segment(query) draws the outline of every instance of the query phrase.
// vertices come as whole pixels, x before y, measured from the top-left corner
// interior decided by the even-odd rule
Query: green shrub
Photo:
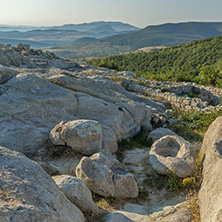
[[[171,172],[171,170],[167,170],[168,174],[167,176],[167,180],[166,187],[167,187],[169,191],[177,191],[181,188],[184,187],[183,180],[183,179],[178,177],[176,174],[174,168]]]
[[[152,145],[152,141],[151,139],[147,139],[148,133],[142,130],[133,137],[125,139],[118,141],[118,149],[116,153],[118,160],[121,161],[123,160],[123,154],[125,150],[130,150],[134,148],[138,148],[149,147]]]

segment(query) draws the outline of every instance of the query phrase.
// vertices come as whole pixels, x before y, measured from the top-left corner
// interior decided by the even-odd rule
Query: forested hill
[[[180,45],[175,46],[152,52],[144,53],[132,53],[124,55],[118,55],[90,61],[90,63],[97,66],[101,66],[121,71],[125,70],[134,71],[137,75],[162,81],[184,81],[195,82],[207,85],[212,85],[222,87],[222,36],[216,36],[218,37],[213,37],[202,40],[198,40]]]
[[[171,23],[160,25],[152,26],[148,26],[141,30],[131,33],[123,34],[105,38],[103,41],[108,42],[112,44],[121,46],[125,45],[130,46],[132,50],[148,46],[171,46],[183,43],[215,36],[222,35],[222,22],[189,22],[185,23]]]

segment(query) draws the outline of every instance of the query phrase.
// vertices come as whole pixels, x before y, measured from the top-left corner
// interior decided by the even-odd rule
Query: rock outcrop
[[[54,128],[50,133],[50,138],[53,144],[56,145],[66,145],[72,148],[73,150],[86,155],[91,155],[98,152],[102,149],[102,129],[100,124],[98,121],[88,120],[77,120],[75,121],[71,121],[65,122],[63,121],[54,127]]]
[[[5,83],[10,79],[19,73],[19,72],[13,69],[8,68],[2,65],[0,65],[0,84],[4,84]]]
[[[132,220],[120,213],[116,212],[115,213],[111,213],[107,215],[105,222],[133,222],[133,220]]]
[[[11,221],[14,222],[21,221],[25,222],[36,221],[42,221],[49,222],[53,221],[58,222],[67,222],[69,221],[84,222],[84,217],[80,210],[67,199],[59,189],[49,175],[36,163],[19,153],[0,146],[0,196],[1,200],[0,207],[0,221],[5,222]]]
[[[129,198],[133,198],[137,197],[138,193],[138,188],[133,176],[127,169],[127,168],[116,159],[110,154],[104,152],[100,152],[95,154],[90,157],[83,157],[80,162],[76,169],[76,173],[77,177],[81,179],[89,189],[95,193],[105,197]]]
[[[164,100],[170,102],[170,104],[178,108],[188,111],[197,110],[195,111],[209,112],[214,110],[218,110],[222,109],[220,103],[222,96],[222,89],[217,88],[202,86],[192,83],[182,83],[162,82],[149,80],[141,80],[132,76],[126,78],[122,77],[122,73],[117,74],[122,78],[121,81],[121,85],[129,91],[145,95],[151,97]],[[139,82],[143,81],[143,85],[139,84]]]
[[[148,162],[149,147],[140,148],[123,152],[127,157],[122,161],[127,165],[128,169],[116,159],[115,154],[118,148],[117,141],[133,136],[142,129],[149,131],[156,127],[169,124],[170,113],[165,107],[183,102],[182,108],[186,102],[173,86],[170,98],[163,90],[163,84],[157,87],[143,78],[137,78],[133,72],[119,72],[59,58],[53,53],[30,49],[29,45],[20,44],[16,47],[0,45],[0,99],[0,145],[8,148],[0,147],[0,196],[2,200],[0,210],[0,220],[4,222],[9,221],[77,221],[84,221],[83,212],[88,216],[103,213],[93,201],[90,190],[104,197],[127,198],[137,198],[139,191],[147,196],[143,203],[147,203],[148,195],[151,207],[125,203],[124,209],[142,210],[145,215],[137,215],[128,211],[110,215],[104,220],[113,221],[138,221],[156,218],[161,221],[176,221],[180,218],[190,218],[187,212],[182,208],[172,207],[162,212],[163,207],[180,203],[183,198],[179,197],[171,201],[161,202],[168,190],[158,191],[145,181],[151,180],[154,172]],[[178,137],[164,142],[164,136],[173,133],[163,129],[159,129],[150,133],[150,138],[157,140],[150,154],[150,160],[157,158],[168,160],[166,166],[161,168],[161,172],[170,169],[178,169],[177,175],[184,177],[184,163],[190,165],[186,172],[190,172],[192,159],[187,143]],[[218,109],[218,97],[212,92],[195,92],[205,98],[193,98],[190,105],[201,100],[199,109],[203,105],[212,105],[213,109]],[[167,102],[158,99],[159,91],[165,95]],[[195,88],[187,86],[186,94]],[[53,181],[49,175],[56,175]],[[146,84],[140,84],[135,81],[141,81]],[[219,209],[217,217],[221,216]],[[130,171],[134,173],[136,180]],[[140,197],[135,201],[141,201]],[[177,96],[175,100],[173,93]],[[157,98],[148,97],[151,95]]]
[[[207,221],[217,222],[221,221],[222,209],[222,191],[221,187],[222,179],[222,173],[221,169],[222,165],[222,117],[218,117],[210,126],[206,133],[205,133],[202,147],[200,151],[201,156],[204,158],[203,167],[203,180],[199,194],[199,199],[201,222],[209,222]]]
[[[152,146],[150,150],[149,161],[154,170],[158,173],[163,175],[167,175],[168,174],[167,170],[175,170],[175,174],[179,177],[183,178],[187,177],[191,175],[193,171],[195,163],[195,156],[194,151],[192,148],[191,144],[182,138],[178,136],[164,136],[155,142]]]
[[[99,209],[97,205],[92,199],[92,195],[90,191],[81,180],[75,177],[67,175],[61,175],[59,176],[54,176],[53,178],[59,188],[69,200],[83,212],[89,214],[97,215],[99,211]]]
[[[176,135],[172,130],[165,128],[159,127],[161,128],[158,128],[154,130],[148,135],[148,139],[152,139],[153,143],[154,142],[158,140],[164,136],[171,135]]]
[[[99,121],[102,127],[103,136],[102,147],[112,153],[117,150],[117,140],[133,135],[139,131],[142,125],[149,124],[152,114],[149,108],[142,104],[118,100],[119,102],[113,103],[75,90],[71,90],[63,87],[59,84],[54,84],[47,80],[49,74],[31,74],[19,74],[1,86],[0,107],[0,140],[2,145],[12,149],[16,148],[17,151],[30,155],[34,155],[46,147],[49,133],[59,122],[65,120],[70,121],[81,119],[89,119]]]
[[[39,50],[30,49],[30,46],[26,44],[18,44],[18,46],[16,47],[9,45],[4,46],[4,44],[0,49],[0,64],[2,64],[6,66],[25,67],[23,66],[30,68],[38,68],[36,67],[44,68],[52,66],[56,68],[58,68],[65,69],[78,67],[78,63],[73,62],[57,57],[54,53],[48,52],[49,51],[43,52],[44,51],[37,49]]]

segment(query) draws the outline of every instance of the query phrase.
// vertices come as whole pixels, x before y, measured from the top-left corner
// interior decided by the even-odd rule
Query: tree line
[[[217,87],[222,87],[222,36],[216,36],[218,37],[213,37],[202,40],[198,40],[167,48],[152,52],[144,53],[131,53],[123,55],[115,55],[98,59],[91,60],[90,64],[120,71],[128,70],[134,72],[139,76],[150,79],[161,81],[176,81],[195,82],[199,84],[216,86]]]

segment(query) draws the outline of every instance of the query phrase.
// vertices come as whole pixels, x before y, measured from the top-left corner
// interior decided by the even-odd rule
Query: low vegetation
[[[174,125],[173,125],[168,128],[170,128],[179,135],[185,139],[191,142],[202,142],[203,139],[203,135],[206,131],[212,122],[218,117],[222,115],[222,110],[216,110],[212,112],[208,113],[202,112],[186,112],[176,108],[174,108],[174,113],[172,117],[178,120],[177,121]]]
[[[102,41],[111,43],[113,45],[118,45],[122,46],[124,45],[130,46],[132,50],[144,47],[151,46],[170,46],[192,41],[202,39],[209,37],[220,35],[222,34],[222,22],[218,23],[192,22],[186,22],[188,23],[167,24],[152,26],[148,26],[143,29],[136,32],[129,33],[120,35],[117,35],[106,38]]]
[[[118,142],[118,149],[116,153],[117,157],[117,159],[121,162],[123,159],[124,155],[124,151],[136,148],[150,147],[152,145],[152,141],[149,139],[147,139],[147,132],[146,132],[142,130],[140,132],[135,135],[135,136],[131,138],[123,139],[122,140]]]
[[[130,47],[126,46],[114,46],[109,43],[105,42],[96,42],[94,43],[84,43],[67,45],[55,47],[50,48],[50,51],[55,52],[58,56],[62,57],[76,59],[74,58],[91,57],[97,57],[106,55],[117,54],[124,52],[126,52],[130,50]]]
[[[222,87],[222,36],[218,36],[216,37],[208,38],[203,40],[195,41],[152,52],[144,53],[132,53],[124,55],[117,55],[99,59],[91,60],[90,63],[94,65],[114,69],[121,71],[126,70],[134,72],[139,76],[141,76],[147,79],[152,79],[160,81],[172,81],[176,82],[178,81],[195,82],[199,84],[216,86],[217,87]]]

